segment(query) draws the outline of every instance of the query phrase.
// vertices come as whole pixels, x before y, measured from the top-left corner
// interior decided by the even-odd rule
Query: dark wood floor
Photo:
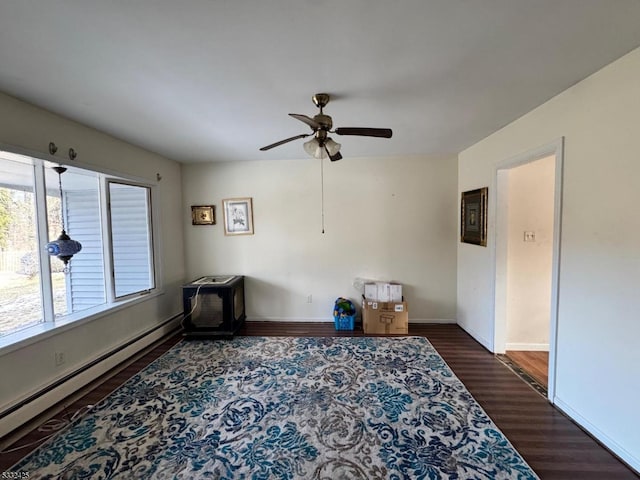
[[[427,337],[452,369],[541,479],[590,480],[639,479],[637,475],[578,427],[456,325],[410,325],[409,334]],[[363,331],[335,331],[332,324],[249,322],[239,334],[255,336],[361,336]],[[165,341],[87,394],[66,407],[69,414],[88,404],[94,404],[167,350],[182,338],[177,336]],[[35,447],[29,447],[17,452],[0,454],[0,472],[6,469]],[[19,440],[18,445],[33,442],[44,435],[36,430]],[[67,413],[63,411],[58,417],[64,418]]]
[[[548,388],[548,373],[549,353],[544,351],[507,351],[506,356],[508,357],[545,388]]]

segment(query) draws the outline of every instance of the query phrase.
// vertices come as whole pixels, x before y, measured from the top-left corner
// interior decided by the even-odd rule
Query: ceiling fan
[[[323,113],[323,109],[328,103],[330,99],[330,95],[326,93],[317,93],[312,98],[313,103],[319,108],[320,112],[312,118],[306,115],[289,113],[290,116],[308,125],[312,131],[311,133],[297,135],[260,148],[262,152],[292,141],[314,135],[314,138],[304,143],[304,149],[311,156],[315,158],[323,158],[327,155],[331,161],[336,161],[343,158],[340,152],[341,145],[330,138],[328,134],[364,136],[384,138],[391,138],[392,134],[392,129],[380,128],[345,127],[332,130],[333,126],[332,118]]]

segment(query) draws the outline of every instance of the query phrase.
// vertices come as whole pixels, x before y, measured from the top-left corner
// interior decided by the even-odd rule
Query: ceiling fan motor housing
[[[327,131],[323,129],[321,129],[316,131],[315,136],[321,146],[325,144],[324,143],[328,137],[327,136]]]
[[[332,126],[333,126],[332,119],[330,116],[323,114],[318,114],[313,117],[313,120],[320,125],[322,130],[327,131],[331,130]]]

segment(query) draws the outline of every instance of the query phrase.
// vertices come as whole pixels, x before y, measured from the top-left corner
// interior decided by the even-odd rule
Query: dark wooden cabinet
[[[184,312],[183,331],[184,336],[231,337],[240,329],[246,319],[244,289],[244,276],[238,275],[213,275],[202,277],[190,283],[183,285],[183,308]]]

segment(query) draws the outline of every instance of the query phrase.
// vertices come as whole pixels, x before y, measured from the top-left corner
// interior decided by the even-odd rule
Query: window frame
[[[120,178],[109,176],[103,178],[103,184],[106,195],[106,213],[107,227],[102,230],[108,234],[109,264],[110,270],[108,270],[111,281],[109,282],[110,292],[108,298],[118,301],[147,294],[156,289],[157,285],[157,279],[156,260],[154,240],[156,237],[154,230],[155,221],[153,195],[153,190],[150,186],[137,182],[127,181]],[[113,232],[111,227],[112,223],[111,193],[110,186],[111,184],[123,185],[142,188],[146,188],[146,201],[148,206],[147,225],[147,231],[149,235],[147,248],[149,253],[151,288],[137,291],[118,296],[116,292],[115,266],[114,255]]]
[[[71,169],[79,169],[96,174],[99,186],[100,218],[104,273],[105,303],[55,318],[53,303],[53,290],[50,264],[52,260],[44,248],[38,249],[43,322],[14,331],[0,337],[0,355],[5,354],[41,340],[92,321],[164,293],[162,281],[161,259],[159,255],[160,243],[159,212],[157,211],[159,190],[158,182],[87,164],[77,160],[60,162],[60,158],[47,154],[0,143],[0,151],[25,157],[24,162],[33,169],[35,203],[37,224],[36,228],[38,245],[44,245],[48,240],[45,169],[61,163]],[[153,288],[116,298],[113,271],[112,248],[108,198],[108,181],[113,181],[117,183],[147,188],[149,245],[151,274],[153,279]]]

